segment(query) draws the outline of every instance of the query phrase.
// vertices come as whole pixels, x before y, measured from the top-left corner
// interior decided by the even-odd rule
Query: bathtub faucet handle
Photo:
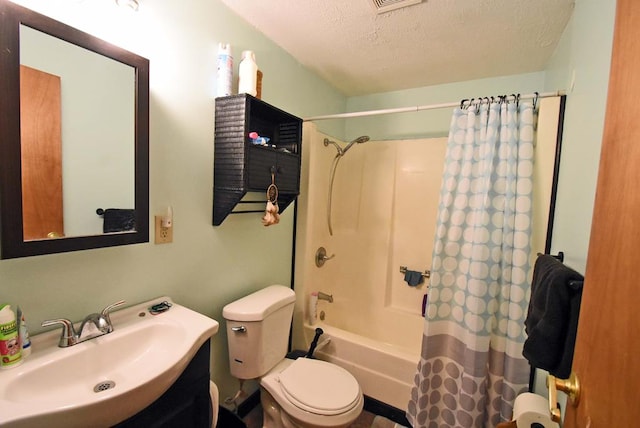
[[[318,294],[318,300],[325,300],[329,302],[329,303],[333,303],[333,298],[331,294],[327,294],[319,291]]]
[[[335,253],[329,256],[327,256],[327,252],[325,248],[323,247],[319,247],[315,255],[315,262],[317,267],[322,267],[326,261],[330,260],[335,257]]]

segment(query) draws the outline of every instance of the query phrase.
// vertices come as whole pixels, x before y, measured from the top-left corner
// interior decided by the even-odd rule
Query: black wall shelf
[[[266,204],[266,190],[272,182],[272,172],[274,181],[279,190],[278,201],[280,212],[284,211],[299,193],[300,180],[302,120],[248,94],[241,94],[216,98],[215,105],[214,178],[213,201],[213,225],[219,226],[229,214],[261,212],[265,209],[233,209],[240,203],[246,204],[245,195],[250,192],[260,192],[252,205]],[[255,145],[249,136],[252,131],[263,137],[269,138],[268,145]]]

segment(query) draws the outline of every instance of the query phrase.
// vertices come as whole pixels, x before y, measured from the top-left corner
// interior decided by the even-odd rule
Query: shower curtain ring
[[[460,109],[464,109],[465,108],[464,104],[466,101],[470,101],[467,99],[462,99],[460,103]]]

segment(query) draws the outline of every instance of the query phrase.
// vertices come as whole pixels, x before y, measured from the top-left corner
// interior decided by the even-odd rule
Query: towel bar
[[[564,262],[564,252],[560,251],[557,255],[549,254],[550,255],[555,258],[561,262]],[[540,256],[544,254],[539,252],[538,251],[537,256]]]
[[[432,273],[428,269],[421,273],[422,277],[426,278],[430,278],[430,274]],[[399,271],[404,274],[405,273],[407,272],[407,266],[400,266]]]
[[[569,287],[570,287],[575,290],[580,290],[583,286],[584,281],[574,280],[572,280],[568,282]],[[549,255],[553,257],[562,263],[564,263],[564,252],[560,251],[557,255],[549,254]],[[543,253],[537,253],[537,257],[543,255]]]

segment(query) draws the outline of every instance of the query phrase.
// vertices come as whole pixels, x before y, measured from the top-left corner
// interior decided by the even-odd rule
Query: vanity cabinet
[[[300,179],[302,120],[248,94],[240,94],[231,96],[216,98],[215,115],[214,172],[213,207],[213,225],[219,226],[229,214],[264,212],[267,197],[265,192],[272,183],[278,188],[278,205],[281,213],[299,194]],[[264,144],[255,144],[248,135],[253,132],[270,140]]]
[[[210,342],[208,339],[201,347],[181,375],[174,383],[161,397],[141,411],[128,419],[116,425],[115,428],[170,428],[177,427],[210,428],[212,417],[212,406],[209,387],[210,375]]]

